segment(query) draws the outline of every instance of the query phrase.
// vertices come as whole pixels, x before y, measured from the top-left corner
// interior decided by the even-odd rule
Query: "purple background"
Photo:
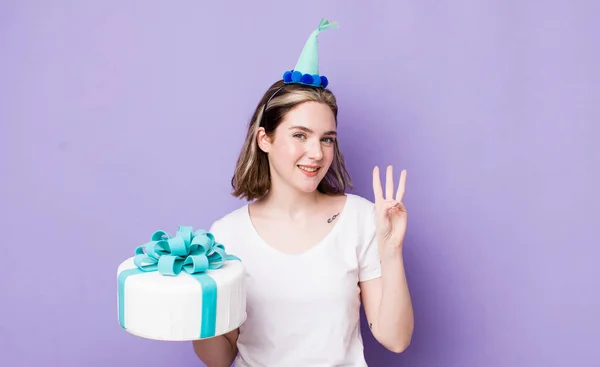
[[[341,27],[320,36],[321,69],[339,98],[341,143],[358,193],[372,200],[370,176],[374,164],[408,169],[407,206],[411,215],[406,248],[407,269],[416,313],[416,329],[411,347],[401,356],[385,351],[365,332],[367,358],[372,366],[504,367],[509,366],[596,366],[599,360],[600,318],[598,229],[600,208],[599,141],[600,98],[599,2],[552,1],[537,6],[516,1],[396,1],[392,2],[306,1],[301,2],[163,1],[3,1],[0,7],[0,211],[2,228],[0,366],[200,366],[189,344],[149,341],[131,336],[117,325],[116,268],[157,228],[174,231],[179,224],[208,227],[214,219],[243,204],[230,196],[229,180],[253,108],[268,85],[294,64],[307,37],[323,16],[340,22]]]

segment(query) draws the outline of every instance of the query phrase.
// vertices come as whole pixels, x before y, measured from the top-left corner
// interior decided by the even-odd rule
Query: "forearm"
[[[236,343],[237,337],[237,330],[236,330],[227,334],[208,339],[195,341],[193,343],[193,348],[195,353],[202,362],[208,367],[229,367],[233,362],[237,353]]]
[[[405,273],[404,262],[402,254],[402,247],[396,249],[390,248],[381,249],[380,255],[382,270],[382,291],[377,323],[378,328],[377,333],[381,343],[391,350],[399,353],[408,347],[411,339],[414,326],[414,319],[411,299]]]

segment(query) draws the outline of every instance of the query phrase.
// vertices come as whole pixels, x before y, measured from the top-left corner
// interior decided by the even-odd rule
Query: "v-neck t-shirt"
[[[247,204],[214,222],[210,230],[217,242],[222,243],[228,252],[239,257],[245,267],[246,302],[247,319],[241,327],[237,343],[239,353],[235,362],[235,367],[284,366],[288,367],[337,366],[366,366],[360,327],[360,292],[359,283],[382,276],[375,229],[374,203],[354,194],[347,194],[346,202],[330,232],[317,244],[300,254],[287,254],[272,247],[263,240],[252,223]]]

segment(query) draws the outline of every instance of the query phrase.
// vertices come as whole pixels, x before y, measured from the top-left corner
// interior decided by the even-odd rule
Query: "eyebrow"
[[[293,126],[289,128],[290,130],[297,129],[304,131],[308,133],[314,133],[314,131],[313,130],[303,126]],[[332,130],[324,133],[324,135],[337,135],[337,132]]]

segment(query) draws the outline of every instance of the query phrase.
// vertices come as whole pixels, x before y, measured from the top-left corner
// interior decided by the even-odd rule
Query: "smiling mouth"
[[[298,165],[298,169],[299,168],[304,171],[312,173],[315,172],[321,168],[319,167],[313,167]]]

